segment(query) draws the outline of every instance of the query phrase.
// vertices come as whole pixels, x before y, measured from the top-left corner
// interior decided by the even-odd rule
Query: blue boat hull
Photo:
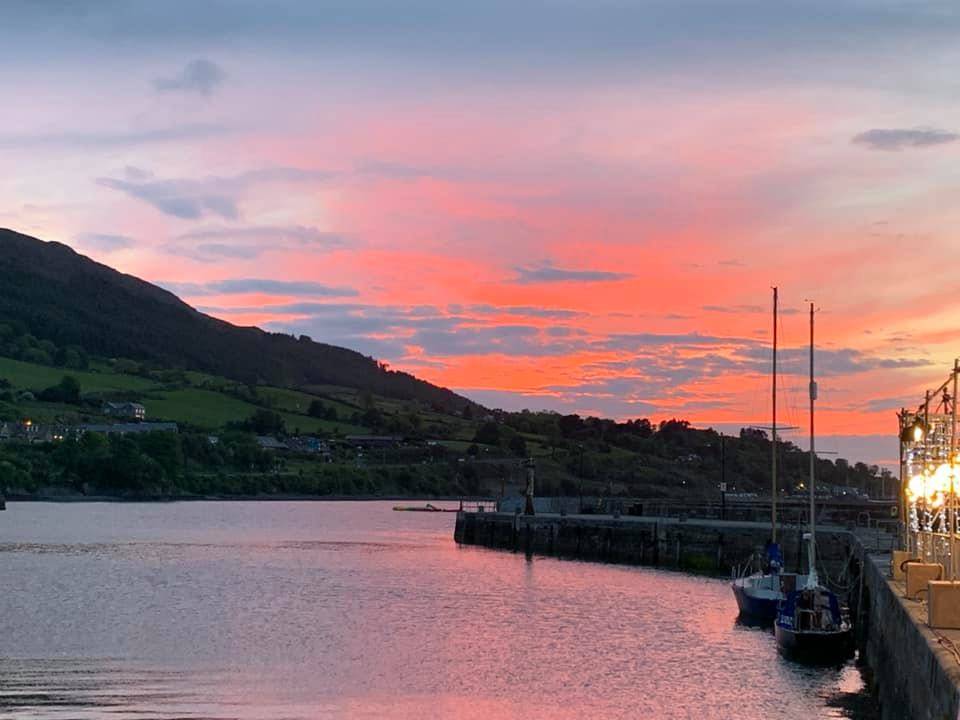
[[[734,583],[732,587],[738,606],[741,616],[749,617],[755,620],[772,623],[776,619],[779,601],[775,599],[758,598],[747,594],[742,586]]]

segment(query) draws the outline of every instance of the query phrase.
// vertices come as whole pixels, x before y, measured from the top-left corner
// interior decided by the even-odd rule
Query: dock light
[[[949,496],[953,487],[952,468],[950,464],[942,464],[932,472],[928,471],[911,477],[907,483],[906,492],[909,501],[913,502],[924,501],[931,507],[936,508],[941,507]]]
[[[901,433],[901,441],[917,443],[923,441],[926,431],[922,419],[916,418],[913,422],[905,425]]]

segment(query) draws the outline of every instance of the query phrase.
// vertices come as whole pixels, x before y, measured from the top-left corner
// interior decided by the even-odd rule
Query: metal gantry
[[[956,360],[948,379],[938,388],[926,391],[924,401],[914,410],[902,409],[897,413],[899,419],[902,544],[911,556],[931,563],[942,563],[948,579],[953,580],[958,576],[956,556],[958,502],[956,489],[957,439],[957,394],[960,361]]]

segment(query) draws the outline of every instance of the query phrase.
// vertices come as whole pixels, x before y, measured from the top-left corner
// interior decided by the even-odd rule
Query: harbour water
[[[856,665],[814,670],[779,658],[770,631],[739,625],[728,582],[651,569],[586,563],[457,546],[453,541],[453,513],[392,513],[392,503],[254,502],[163,504],[74,504],[10,503],[0,522],[0,717],[75,719],[177,719],[452,718],[470,720],[594,718],[868,718],[873,714]]]

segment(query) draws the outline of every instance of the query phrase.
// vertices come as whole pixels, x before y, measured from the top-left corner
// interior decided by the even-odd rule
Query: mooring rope
[[[848,550],[847,557],[840,571],[835,578],[828,572],[825,562],[820,554],[817,555],[817,564],[831,589],[848,595],[853,590],[856,583],[851,574],[852,562],[855,556],[854,550],[851,546]]]

